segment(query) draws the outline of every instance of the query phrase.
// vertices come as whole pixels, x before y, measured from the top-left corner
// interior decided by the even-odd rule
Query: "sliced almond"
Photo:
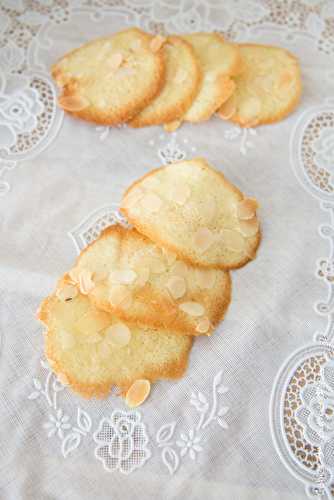
[[[133,297],[132,293],[126,286],[122,285],[115,285],[117,286],[112,286],[109,293],[109,300],[111,304],[115,307],[121,307],[124,309],[129,309],[132,305],[133,301]]]
[[[167,263],[170,267],[175,262],[177,257],[176,254],[164,248],[162,248],[163,255],[165,256]]]
[[[115,53],[108,59],[107,63],[109,67],[110,68],[114,71],[116,71],[122,65],[123,59],[123,55],[120,53]]]
[[[125,400],[127,405],[131,408],[137,407],[143,403],[147,398],[150,392],[151,385],[149,380],[143,379],[137,379],[131,386],[128,390],[126,394]]]
[[[182,277],[186,277],[188,270],[187,265],[182,261],[176,261],[174,265],[172,266],[171,271],[174,274],[172,275],[177,275]]]
[[[67,376],[63,373],[57,373],[57,378],[62,385],[67,386],[69,385],[69,380]]]
[[[141,200],[141,206],[146,210],[152,213],[155,213],[159,211],[162,205],[162,201],[160,197],[157,194],[153,193],[147,193]]]
[[[130,49],[134,52],[136,53],[137,52],[142,48],[142,44],[141,40],[137,39],[137,40],[132,41],[130,45]]]
[[[219,110],[219,115],[222,119],[227,120],[228,120],[235,115],[236,111],[236,100],[234,95],[232,95],[221,107]]]
[[[79,267],[75,267],[70,270],[69,273],[68,272],[70,278],[73,283],[78,284],[79,282],[79,277],[81,270]]]
[[[92,279],[92,272],[85,269],[80,272],[79,277],[79,287],[80,291],[83,295],[87,295],[95,288],[95,284],[93,280]]]
[[[214,235],[211,230],[206,227],[201,227],[203,228],[198,229],[195,234],[194,237],[194,243],[196,247],[197,250],[201,253],[202,253],[206,252],[213,243],[215,239]]]
[[[181,122],[180,120],[177,120],[164,124],[164,130],[167,132],[173,132],[179,128],[181,124]]]
[[[95,283],[98,283],[103,281],[107,279],[109,275],[109,273],[108,272],[104,270],[99,270],[101,271],[95,271],[92,278]]]
[[[187,79],[188,75],[187,71],[183,68],[179,68],[174,78],[174,82],[177,84],[181,84],[182,83]]]
[[[157,35],[151,40],[150,45],[150,50],[155,53],[158,52],[163,45],[166,41],[166,37],[159,35]]]
[[[147,262],[149,266],[150,271],[155,274],[161,274],[165,272],[166,271],[166,267],[164,262],[160,259],[157,257],[149,257],[147,260]]]
[[[259,229],[259,222],[256,217],[251,218],[253,219],[245,220],[240,220],[239,222],[240,226],[240,230],[241,232],[246,238],[254,236],[258,233]]]
[[[75,344],[75,340],[73,335],[72,333],[65,330],[61,330],[59,333],[60,340],[61,346],[64,350],[67,350],[73,348]]]
[[[205,312],[205,310],[203,306],[199,303],[192,301],[188,301],[190,302],[184,302],[179,305],[179,309],[191,316],[197,317],[202,316]]]
[[[206,270],[198,268],[196,268],[195,271],[195,276],[197,284],[201,289],[210,289],[215,286],[217,275],[217,271],[213,269],[211,271],[210,269]]]
[[[228,229],[225,229],[221,231],[220,235],[222,242],[223,246],[234,251],[238,251],[239,252],[243,251],[245,247],[245,243],[244,239],[241,234],[237,231]]]
[[[137,273],[131,269],[119,269],[121,270],[116,270],[112,271],[109,275],[109,281],[112,283],[117,283],[127,285],[131,284],[135,281],[137,277]]]
[[[149,267],[141,267],[141,268],[137,270],[137,276],[136,285],[140,286],[144,286],[147,282],[149,279],[150,274],[150,270]]]
[[[209,319],[205,317],[206,318],[201,319],[197,325],[196,327],[196,331],[199,333],[203,334],[208,332],[210,328],[210,323]]]
[[[172,190],[169,194],[169,199],[175,202],[179,205],[181,206],[185,204],[189,197],[190,197],[191,193],[190,187],[186,184],[182,183],[175,185]]]
[[[242,220],[245,220],[252,219],[254,216],[258,207],[258,204],[255,198],[246,198],[237,204],[237,217]]]
[[[201,203],[200,213],[205,221],[209,222],[213,219],[216,214],[217,210],[217,207],[215,199],[211,197],[204,200],[202,204]]]
[[[106,337],[106,341],[110,344],[117,347],[122,347],[126,345],[130,342],[131,336],[131,332],[129,328],[123,323],[116,323],[107,329],[105,333]]]
[[[58,102],[59,106],[66,111],[75,112],[76,112],[80,111],[89,107],[90,103],[88,99],[82,96],[79,96],[74,95],[70,96],[63,96],[59,97]]]
[[[179,276],[171,276],[168,281],[166,285],[171,294],[174,299],[178,299],[184,296],[184,295],[186,291],[186,284],[185,279]]]
[[[61,302],[66,302],[70,301],[77,296],[78,292],[75,286],[70,284],[65,284],[61,288],[57,290],[56,295]]]

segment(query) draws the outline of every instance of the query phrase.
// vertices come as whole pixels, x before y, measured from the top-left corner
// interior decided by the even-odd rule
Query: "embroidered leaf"
[[[199,401],[205,404],[206,402],[207,404],[207,400],[205,396],[200,392],[198,392],[198,397]]]
[[[226,414],[229,410],[229,408],[227,407],[223,407],[219,410],[218,415],[218,416],[222,416],[226,415]]]
[[[172,448],[168,447],[167,447],[163,449],[162,454],[162,459],[163,463],[167,466],[170,475],[173,475],[177,469],[179,465],[179,458],[176,452]]]
[[[31,393],[28,397],[29,400],[33,400],[39,397],[40,393],[37,391],[35,391]]]
[[[40,362],[41,366],[45,369],[49,369],[49,365],[48,364],[45,360],[41,359]]]
[[[217,391],[219,394],[223,394],[229,391],[230,390],[226,387],[222,385],[219,387],[218,387]]]
[[[34,387],[38,390],[41,390],[42,388],[41,384],[39,380],[35,378],[33,378],[33,383]]]
[[[305,24],[308,31],[313,35],[317,37],[319,37],[323,30],[325,26],[325,22],[324,21],[321,17],[314,13],[310,13],[306,20]]]
[[[249,0],[244,0],[242,3],[234,5],[234,15],[240,20],[246,22],[250,21],[255,22],[259,21],[265,16],[269,13],[268,9],[262,5],[256,2]]]
[[[158,444],[163,444],[168,442],[173,436],[176,424],[176,422],[171,422],[173,423],[163,425],[158,431],[156,436],[156,440]]]
[[[222,419],[218,417],[216,420],[217,420],[217,422],[220,426],[221,427],[224,429],[228,429],[228,425],[225,420]]]
[[[62,442],[61,450],[64,457],[65,458],[80,445],[81,439],[81,438],[80,434],[76,433],[71,433],[66,436]]]
[[[195,460],[196,459],[196,455],[194,450],[191,448],[189,452],[189,455],[192,460]]]
[[[90,431],[92,424],[91,418],[90,417],[87,412],[84,411],[79,408],[78,407],[77,418],[77,423],[79,428],[86,433]]]
[[[221,382],[222,378],[222,371],[219,371],[214,378],[213,384],[217,387]]]
[[[59,378],[55,378],[53,382],[52,387],[55,392],[58,392],[64,390],[65,386],[57,379]]]
[[[334,439],[329,439],[324,446],[324,458],[325,464],[329,466],[329,467],[333,467],[334,463]]]

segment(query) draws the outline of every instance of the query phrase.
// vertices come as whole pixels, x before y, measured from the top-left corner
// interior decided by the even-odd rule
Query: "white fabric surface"
[[[334,101],[329,101],[334,89],[334,5],[332,1],[303,0],[174,1],[40,0],[2,0],[0,7],[0,337],[0,498],[4,500],[151,499],[300,499],[310,495],[330,499],[333,467],[331,404],[334,399],[331,372],[332,283],[334,278],[332,258],[333,213],[331,176],[334,166]],[[117,470],[109,471],[98,457],[97,431],[106,419],[112,427],[116,410],[128,411],[121,399],[112,395],[104,401],[85,401],[55,381],[43,356],[43,329],[34,316],[41,299],[53,289],[58,276],[71,267],[78,248],[87,243],[87,231],[95,232],[97,219],[109,221],[125,188],[136,178],[169,159],[190,158],[197,155],[204,156],[244,192],[259,199],[263,239],[256,261],[233,273],[233,298],[226,319],[211,338],[198,338],[194,344],[186,377],[178,381],[155,383],[149,400],[139,409],[138,424],[147,436],[145,461],[127,475],[129,463],[118,461]],[[89,39],[135,24],[156,31],[220,30],[233,40],[273,44],[289,48],[301,61],[304,90],[299,110],[281,123],[246,131],[216,118],[201,125],[185,125],[171,135],[156,127],[140,130],[100,128],[71,119],[55,107],[55,90],[47,72],[51,63],[63,53]],[[296,367],[311,356],[311,351],[325,357],[318,372],[313,361],[303,387],[314,384],[313,375],[319,379],[315,400],[309,390],[302,393],[294,411],[303,406],[305,418],[297,415],[293,424],[308,447],[315,446],[308,463],[319,463],[311,474],[288,443],[281,402]],[[293,365],[274,380],[294,350],[299,350]],[[61,419],[62,432],[49,436],[54,420]],[[9,111],[9,102],[23,111],[18,120]],[[326,179],[317,188],[312,169]],[[320,275],[315,276],[315,265],[320,258]],[[189,449],[181,446],[185,440],[194,442]],[[319,234],[318,228],[325,223],[325,233]]]

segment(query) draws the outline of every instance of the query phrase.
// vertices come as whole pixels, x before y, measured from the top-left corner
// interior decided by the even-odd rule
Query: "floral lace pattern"
[[[334,301],[333,269],[334,255],[334,212],[331,164],[333,135],[333,124],[334,108],[330,101],[323,105],[310,109],[303,113],[297,123],[292,137],[290,155],[292,166],[301,185],[320,201],[320,206],[329,217],[330,223],[320,226],[320,235],[328,241],[330,250],[327,258],[318,259],[316,276],[322,279],[328,288],[327,300],[316,303],[315,311],[327,319],[327,325],[324,332],[315,332],[313,344],[302,348],[295,353],[283,364],[273,389],[271,405],[271,416],[272,434],[275,446],[283,462],[294,475],[304,482],[307,494],[311,497],[332,498],[334,491],[333,433],[334,429],[334,363],[334,353],[332,343],[334,336],[334,320],[332,312]]]
[[[150,458],[151,453],[147,446],[149,440],[144,425],[141,421],[141,415],[137,412],[127,412],[114,410],[110,418],[104,418],[100,421],[99,428],[94,435],[94,440],[97,444],[95,451],[95,455],[97,459],[102,461],[104,468],[108,471],[118,471],[125,474],[129,474],[137,468],[142,467],[146,461]]]

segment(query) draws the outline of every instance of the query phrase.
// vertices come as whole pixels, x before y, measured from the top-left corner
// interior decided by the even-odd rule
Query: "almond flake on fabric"
[[[136,280],[137,276],[137,274],[134,270],[130,269],[119,269],[121,270],[117,270],[110,272],[109,277],[109,281],[112,283],[117,283],[127,285],[131,284]]]
[[[143,379],[137,379],[131,386],[128,390],[126,394],[125,401],[127,405],[131,408],[137,407],[143,403],[147,398],[150,392],[151,386],[149,380]]]
[[[199,333],[203,334],[208,332],[210,328],[210,322],[208,318],[204,318],[200,320],[196,327],[196,331]]]

